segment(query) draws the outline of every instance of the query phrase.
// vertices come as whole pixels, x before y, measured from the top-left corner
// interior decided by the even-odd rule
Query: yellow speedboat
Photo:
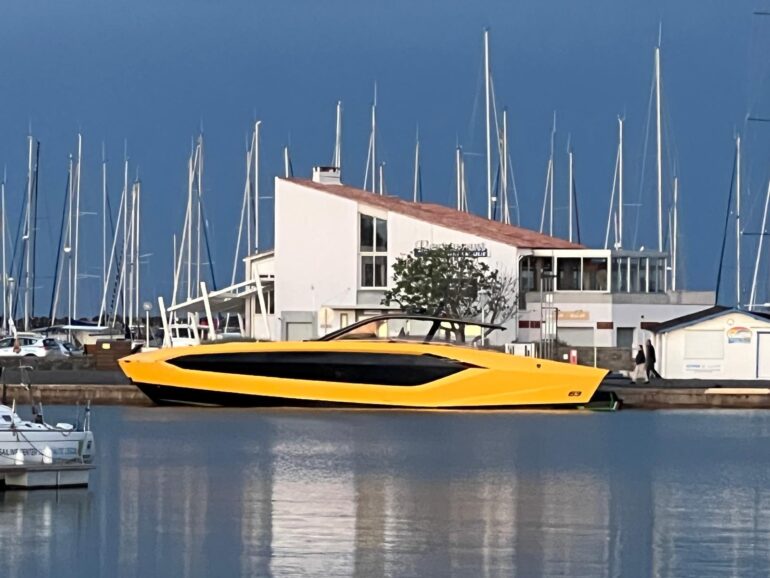
[[[502,327],[462,320],[392,313],[360,321],[315,341],[293,342],[233,342],[178,348],[170,348],[131,355],[120,360],[121,369],[129,379],[156,403],[231,406],[336,406],[422,408],[483,408],[583,406],[591,400],[606,374],[605,370],[508,354],[477,347],[489,333]]]

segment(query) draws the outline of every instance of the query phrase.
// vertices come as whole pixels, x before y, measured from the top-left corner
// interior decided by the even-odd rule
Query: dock
[[[730,380],[670,380],[662,379],[653,381],[648,384],[635,384],[628,379],[624,380],[610,380],[601,386],[602,390],[613,391],[622,402],[623,409],[696,409],[719,408],[746,409],[770,409],[770,381]]]
[[[655,380],[648,384],[635,384],[627,378],[606,379],[600,389],[606,391],[613,391],[622,402],[622,407],[628,409],[730,408],[741,409],[770,409],[770,381],[726,380]],[[95,405],[152,406],[152,402],[137,388],[129,383],[120,375],[93,370],[89,371],[60,371],[54,372],[38,371],[33,374],[33,396],[45,405],[72,405],[89,401]],[[30,391],[17,384],[4,384],[2,388],[3,399],[8,403],[13,399],[25,404],[29,399]]]

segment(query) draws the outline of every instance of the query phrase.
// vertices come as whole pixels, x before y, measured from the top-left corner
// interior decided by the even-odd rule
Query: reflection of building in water
[[[354,472],[355,527],[354,534],[355,543],[354,574],[358,576],[386,576],[385,553],[390,544],[386,526],[389,508],[387,491],[392,481],[379,474],[372,475],[356,470]]]
[[[597,578],[608,575],[610,533],[609,510],[609,488],[605,480],[590,472],[566,471],[546,474],[539,482],[542,499],[542,510],[539,530],[542,534],[543,554],[542,575],[590,575]]]
[[[112,490],[118,493],[119,523],[115,530],[118,534],[118,574],[128,573],[135,568],[153,568],[158,574],[177,575],[192,575],[204,568],[207,561],[204,541],[211,531],[207,524],[209,489],[208,469],[194,466],[205,459],[185,453],[179,444],[174,448],[181,454],[151,465],[141,460],[148,450],[147,439],[136,438],[120,441],[120,454],[124,461],[118,486]],[[237,509],[232,514],[234,520],[238,514]],[[220,503],[227,506],[228,500]]]
[[[89,518],[91,495],[88,490],[75,489],[66,491],[46,490],[0,492],[0,575],[4,578],[19,578],[57,574],[56,568],[64,553],[72,559],[72,551],[62,547],[57,537],[64,536],[65,540],[82,534],[82,523]]]
[[[119,485],[112,490],[119,494],[119,517],[120,523],[117,529],[119,533],[118,544],[118,569],[129,568],[136,562],[138,551],[139,519],[139,508],[142,497],[140,493],[140,469],[138,465],[125,465],[122,469],[120,478],[115,482]],[[134,439],[120,441],[120,455],[136,455],[139,443]]]
[[[273,448],[274,456],[272,494],[272,572],[276,575],[350,575],[353,571],[353,557],[356,517],[355,491],[350,463],[350,447],[345,439],[326,442],[323,438],[325,428],[332,425],[328,423],[318,430],[318,437],[294,437],[287,433]]]
[[[240,537],[241,541],[240,572],[242,576],[266,577],[271,575],[271,565],[273,534],[273,506],[274,466],[275,457],[272,453],[273,438],[272,431],[268,430],[258,441],[253,463],[244,464],[240,491],[242,507],[242,511],[240,515],[241,525]]]
[[[770,527],[770,491],[763,485],[759,487],[707,481],[694,484],[691,480],[678,480],[664,472],[654,480],[652,565],[654,576],[707,575],[719,567],[721,575],[739,578],[747,576],[767,576],[770,563],[770,544],[767,538]],[[704,478],[719,479],[719,474],[713,470]],[[752,472],[746,472],[745,476],[737,475],[734,477],[750,481]]]

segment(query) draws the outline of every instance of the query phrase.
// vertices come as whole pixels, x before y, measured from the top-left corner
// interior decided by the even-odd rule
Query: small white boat
[[[67,463],[91,463],[95,448],[93,435],[90,429],[90,408],[86,408],[82,425],[74,425],[70,423],[58,423],[52,426],[42,420],[42,412],[38,409],[33,411],[33,421],[24,420],[15,412],[15,402],[13,408],[0,404],[0,467],[36,464]]]

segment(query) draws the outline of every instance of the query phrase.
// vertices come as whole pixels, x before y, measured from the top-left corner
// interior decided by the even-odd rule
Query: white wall
[[[770,323],[741,313],[730,313],[683,328],[664,333],[657,336],[659,364],[659,372],[666,378],[677,379],[681,378],[704,379],[724,378],[729,379],[757,379],[757,358],[758,332],[770,332]],[[720,335],[722,344],[722,358],[705,355],[700,356],[694,351],[688,356],[686,350],[687,336],[689,332],[703,332],[714,331]],[[729,332],[741,327],[748,329],[751,334],[747,342],[730,342]]]
[[[280,179],[276,179],[275,192],[275,296],[276,328],[280,329],[281,311],[310,311],[316,313],[323,307],[334,307],[337,312],[368,302],[378,303],[382,289],[374,290],[370,301],[365,301],[365,290],[359,289],[358,229],[360,212],[388,220],[388,266],[389,284],[392,280],[392,265],[398,257],[410,252],[421,242],[432,244],[452,243],[465,244],[484,244],[490,255],[484,260],[492,266],[514,275],[517,271],[517,249],[511,246],[432,224],[410,217]],[[505,339],[512,340],[516,334],[507,334]],[[350,323],[356,319],[351,314]]]
[[[357,285],[358,214],[355,202],[276,178],[275,197],[275,274],[276,278],[275,301],[276,316],[280,317],[282,311],[317,311],[323,305],[329,303],[354,305]]]
[[[591,294],[592,302],[581,302],[575,299],[576,294],[572,294],[570,302],[559,301],[560,293],[555,293],[555,304],[561,312],[568,314],[572,312],[584,312],[586,319],[560,319],[558,323],[559,330],[566,328],[596,328],[598,322],[613,322],[613,329],[595,329],[595,347],[616,347],[617,328],[637,327],[635,335],[635,345],[647,338],[647,332],[640,331],[641,322],[663,322],[681,316],[700,311],[708,307],[707,305],[695,305],[644,303],[641,295],[639,303],[613,303],[611,293]],[[523,321],[540,321],[540,304],[528,299],[527,310],[520,316]],[[520,341],[539,341],[540,329],[521,328],[519,334]]]

